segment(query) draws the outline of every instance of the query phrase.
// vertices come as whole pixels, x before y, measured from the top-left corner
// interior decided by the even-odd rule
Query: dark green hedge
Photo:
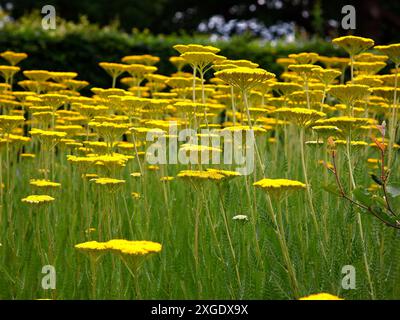
[[[335,49],[330,43],[319,40],[290,44],[279,44],[275,46],[268,44],[261,44],[257,41],[242,37],[234,38],[230,41],[221,41],[212,43],[204,36],[198,36],[194,38],[187,36],[165,35],[152,35],[147,32],[134,31],[130,33],[121,32],[115,27],[100,28],[83,20],[78,25],[67,22],[59,23],[56,30],[46,31],[41,28],[40,19],[25,18],[0,30],[0,51],[11,50],[28,53],[30,57],[19,64],[24,69],[43,69],[55,71],[75,71],[79,73],[79,79],[86,80],[95,86],[106,87],[110,86],[110,79],[97,63],[103,61],[118,62],[124,55],[149,53],[160,57],[161,61],[158,65],[160,73],[167,74],[173,72],[174,68],[168,61],[168,57],[178,54],[171,46],[178,43],[191,43],[212,44],[222,49],[221,54],[233,59],[247,59],[257,62],[261,67],[278,74],[283,70],[274,62],[277,58],[287,56],[290,52],[313,51],[325,55],[344,54]]]

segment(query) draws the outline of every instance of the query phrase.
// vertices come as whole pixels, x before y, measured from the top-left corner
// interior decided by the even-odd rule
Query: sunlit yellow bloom
[[[13,66],[17,65],[19,62],[27,58],[29,56],[25,53],[19,53],[11,51],[5,51],[0,54],[0,56],[6,60]]]
[[[345,300],[334,295],[332,295],[328,293],[317,293],[319,294],[314,294],[304,297],[298,299],[301,300]]]
[[[346,36],[333,39],[332,42],[333,43],[341,47],[351,56],[353,56],[359,54],[368,49],[374,45],[374,41],[372,39],[355,36]]]
[[[30,181],[30,185],[33,186],[40,188],[45,188],[43,189],[50,188],[58,188],[62,185],[60,183],[49,181],[51,180],[41,180],[31,179]]]
[[[257,86],[257,85],[275,77],[274,74],[262,69],[256,68],[238,67],[234,68],[222,70],[215,73],[215,76],[221,79],[232,86],[237,88],[241,90],[249,90]]]
[[[28,204],[43,204],[51,202],[55,200],[53,197],[46,195],[31,195],[27,197],[22,199],[21,201]]]
[[[273,179],[265,178],[259,181],[258,181],[253,184],[254,186],[259,187],[267,191],[277,189],[293,190],[302,189],[306,188],[306,185],[303,183],[298,181],[285,179]]]
[[[375,46],[374,49],[376,49],[382,52],[388,56],[396,65],[399,65],[400,63],[400,43],[396,43],[396,44],[387,45],[383,45]]]

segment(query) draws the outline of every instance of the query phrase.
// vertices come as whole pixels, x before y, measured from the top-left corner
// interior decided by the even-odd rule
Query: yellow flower
[[[104,252],[108,249],[105,243],[104,242],[90,241],[88,242],[86,242],[75,245],[75,249],[76,249],[83,252],[94,253],[100,253]]]
[[[335,97],[348,107],[353,105],[356,100],[359,100],[365,98],[370,92],[368,86],[356,84],[347,84],[345,85],[334,85],[329,88],[327,92]]]
[[[276,82],[271,85],[271,88],[276,91],[281,95],[286,95],[296,91],[302,90],[303,87],[300,85],[295,83],[283,82]]]
[[[306,188],[306,184],[303,183],[295,180],[281,179],[273,179],[265,178],[263,179],[258,181],[254,183],[253,182],[253,186],[257,187],[267,192],[270,192],[276,194],[282,192],[299,190],[304,189]]]
[[[345,37],[341,37],[333,39],[332,42],[333,43],[339,46],[345,50],[350,56],[353,56],[359,54],[368,49],[374,45],[374,41],[372,39],[355,36],[343,36]]]
[[[185,59],[181,57],[175,56],[169,58],[169,60],[177,69],[179,73],[187,63]]]
[[[114,186],[118,185],[125,184],[125,180],[116,179],[112,178],[96,178],[91,180],[92,181],[96,184],[101,185],[109,185]]]
[[[101,62],[100,61],[99,66],[102,68],[112,77],[117,77],[126,71],[126,65],[117,63]]]
[[[186,62],[194,67],[199,69],[202,70],[207,66],[210,64],[215,63],[219,63],[222,61],[226,59],[226,58],[215,54],[210,52],[186,52],[181,55],[181,56]]]
[[[303,53],[291,54],[289,54],[289,58],[294,60],[299,64],[313,64],[318,61],[319,57],[320,56],[316,53],[312,53],[304,52]]]
[[[120,239],[114,239],[104,243],[108,250],[115,251],[124,255],[141,256],[159,252],[162,250],[162,246],[160,243],[149,241],[132,241]]]
[[[206,46],[195,44],[191,44],[187,45],[177,44],[179,45],[174,45],[173,48],[179,52],[181,54],[185,53],[186,52],[206,52],[217,53],[221,50],[217,48],[212,46]]]
[[[326,86],[327,86],[333,82],[337,77],[341,75],[341,72],[337,70],[331,69],[327,69],[316,68],[312,69],[314,75]]]
[[[256,68],[238,67],[234,68],[222,70],[215,73],[215,76],[221,79],[232,86],[241,90],[249,90],[266,81],[275,77],[274,74],[262,69]]]
[[[20,156],[21,158],[28,159],[33,159],[37,156],[35,154],[29,153],[21,153]]]
[[[137,200],[141,198],[141,197],[140,193],[136,192],[132,192],[131,195],[133,198]]]
[[[140,177],[141,177],[141,173],[139,172],[134,172],[130,174],[131,176],[135,178]]]
[[[296,73],[302,77],[304,79],[311,77],[309,76],[315,72],[315,69],[320,69],[321,67],[311,64],[301,64],[295,65],[297,64],[293,65],[289,65],[288,69]]]
[[[74,72],[50,72],[51,76],[51,78],[55,81],[59,83],[62,83],[68,80],[70,80],[78,76],[78,73]]]
[[[377,73],[386,66],[386,63],[382,62],[354,62],[353,65],[357,75],[374,75]]]
[[[383,45],[375,46],[374,49],[376,49],[387,55],[397,66],[400,65],[400,43],[396,43],[396,44],[387,45]]]
[[[371,121],[377,121],[365,118],[358,118],[346,116],[342,116],[340,117],[334,117],[326,119],[321,119],[316,121],[315,124],[319,126],[319,125],[326,126],[336,126],[347,134],[350,130],[353,130],[360,127],[361,126],[365,125],[370,124]]]
[[[237,132],[241,131],[242,132],[253,131],[255,135],[259,134],[263,134],[267,133],[267,130],[261,127],[255,126],[251,128],[247,125],[235,125],[237,126],[232,126],[226,127],[220,132]]]
[[[227,178],[232,178],[237,177],[242,175],[239,172],[226,170],[219,169],[215,169],[209,168],[207,169],[205,169],[209,172],[211,172],[223,175],[224,176]]]
[[[58,188],[62,185],[60,183],[49,181],[51,180],[41,180],[31,179],[30,181],[30,185],[33,186],[40,188],[45,188],[43,189],[52,188]]]
[[[126,56],[121,59],[122,62],[129,64],[138,64],[153,65],[159,62],[161,58],[147,54],[144,55],[134,55]]]
[[[368,143],[364,141],[350,141],[351,146],[357,147],[361,147],[368,146]],[[347,141],[345,140],[335,140],[334,143],[338,145],[346,145],[347,143]]]
[[[20,69],[19,67],[13,66],[6,66],[2,65],[4,66],[0,66],[0,72],[1,76],[5,79],[6,82],[9,82],[9,79],[15,75]]]
[[[31,195],[27,197],[22,199],[21,201],[28,204],[44,204],[49,203],[55,200],[53,197],[46,195]]]
[[[326,137],[338,135],[340,135],[341,132],[342,134],[342,130],[335,126],[329,125],[321,125],[317,126],[313,126],[312,129],[313,131],[317,132],[318,135]]]
[[[292,108],[284,107],[276,110],[273,113],[280,115],[281,115],[285,118],[296,122],[299,126],[304,126],[314,122],[317,120],[326,116],[326,114],[312,109],[300,108]]]
[[[304,297],[298,299],[301,300],[345,300],[334,295],[332,295],[328,293],[317,293],[319,294],[314,294]]]
[[[10,133],[13,129],[20,125],[24,123],[25,119],[23,116],[16,116],[4,115],[0,115],[0,129],[3,129],[6,133]]]
[[[121,124],[109,122],[91,122],[90,121],[89,126],[94,128],[100,136],[107,140],[108,142],[112,142],[118,139],[128,130],[129,126],[128,124]]]
[[[213,181],[220,181],[225,180],[226,176],[222,174],[217,172],[207,171],[187,170],[183,170],[178,173],[177,177],[179,178],[186,179],[194,181],[208,181],[206,180]]]
[[[29,56],[25,53],[18,53],[11,51],[5,51],[0,54],[0,56],[10,63],[13,66],[17,65],[19,62],[27,58]]]
[[[25,70],[27,71],[23,71],[23,74],[29,79],[33,81],[40,82],[44,82],[48,80],[51,76],[51,74],[49,71],[43,70]]]
[[[379,55],[373,54],[368,52],[368,53],[365,52],[354,57],[355,61],[364,62],[385,62],[389,57],[385,55]],[[374,49],[377,49],[377,46],[375,46]]]

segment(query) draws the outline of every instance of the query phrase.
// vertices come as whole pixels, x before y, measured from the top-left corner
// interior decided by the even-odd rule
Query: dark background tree
[[[340,28],[340,22],[342,18],[341,9],[344,5],[351,4],[355,6],[357,11],[357,29],[353,32],[358,35],[373,37],[377,42],[388,42],[399,41],[400,13],[400,1],[362,0],[355,1],[341,0],[216,0],[95,0],[0,0],[3,7],[8,3],[13,3],[12,16],[16,18],[35,9],[39,10],[43,5],[50,4],[56,6],[57,14],[68,20],[78,21],[80,15],[86,15],[89,21],[105,25],[117,19],[123,29],[129,31],[133,28],[142,29],[146,28],[155,33],[177,33],[184,32],[189,33],[196,32],[199,24],[207,20],[214,15],[220,15],[227,20],[234,19],[247,19],[254,18],[268,26],[281,22],[293,22],[310,35],[334,35],[348,33]]]

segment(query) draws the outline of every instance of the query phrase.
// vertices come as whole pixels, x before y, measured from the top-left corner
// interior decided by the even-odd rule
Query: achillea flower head
[[[298,299],[301,300],[344,300],[344,299],[337,297],[339,296],[332,295],[328,293],[317,293],[319,294],[314,294],[304,297]]]
[[[51,76],[51,74],[49,71],[45,70],[27,70],[23,71],[24,76],[25,76],[30,80],[38,82],[44,82],[48,80]]]
[[[313,69],[312,70],[314,75],[326,86],[330,85],[334,80],[342,74],[343,73],[339,71],[334,69],[329,69],[315,68]]]
[[[396,44],[387,45],[383,45],[375,46],[374,49],[378,50],[388,56],[397,66],[400,65],[400,43],[396,43]]]
[[[101,62],[100,61],[99,66],[102,68],[112,77],[117,77],[126,71],[126,65],[117,63]]]
[[[0,75],[8,82],[11,77],[19,71],[20,71],[20,68],[15,66],[11,66],[1,65],[0,68]]]
[[[376,74],[387,65],[383,62],[357,62],[357,61],[353,63],[353,64],[355,71],[356,76],[363,75],[374,75]]]
[[[238,89],[243,90],[249,90],[266,81],[275,77],[274,74],[262,69],[256,68],[238,67],[234,68],[222,70],[215,73],[215,76],[221,79],[232,86]]]
[[[48,195],[30,195],[27,197],[22,199],[21,201],[28,204],[39,205],[49,203],[55,200],[54,198]]]
[[[104,242],[90,241],[88,242],[86,242],[75,245],[75,249],[85,253],[95,253],[93,254],[100,253],[105,253],[108,248]]]
[[[134,55],[126,56],[121,59],[121,61],[127,64],[142,64],[146,65],[151,66],[159,62],[160,60],[160,58],[152,55],[146,54],[142,55]]]
[[[149,241],[132,241],[120,239],[114,239],[104,243],[108,251],[119,253],[123,255],[134,256],[143,256],[155,253],[159,253],[162,249],[162,245],[160,243]]]
[[[125,184],[125,180],[116,179],[112,178],[96,178],[91,180],[92,181],[96,184],[98,185],[113,186],[117,186],[123,184]]]
[[[310,52],[301,52],[303,53],[299,53],[289,54],[288,56],[289,58],[295,60],[296,63],[299,64],[313,64],[318,61],[319,57],[320,56],[316,53]]]
[[[318,125],[312,127],[312,130],[316,132],[319,136],[326,137],[332,136],[339,135],[342,133],[342,130],[335,126],[331,125]]]
[[[338,117],[333,117],[326,119],[321,119],[316,121],[314,125],[321,126],[335,126],[343,131],[344,134],[348,134],[349,130],[354,130],[364,125],[370,124],[371,120],[371,119],[346,116],[342,116]]]
[[[194,67],[198,68],[202,70],[207,66],[213,63],[219,63],[227,58],[217,55],[213,53],[209,52],[186,52],[181,55],[181,56],[186,62]]]
[[[53,188],[51,189],[56,188],[62,187],[60,183],[49,181],[51,180],[42,179],[36,180],[38,179],[31,179],[29,184],[32,186],[39,188],[48,189]]]
[[[265,178],[263,179],[258,181],[252,184],[254,186],[263,190],[269,193],[278,194],[282,192],[291,191],[295,191],[299,190],[306,189],[306,184],[303,183],[295,180],[281,179],[273,179]]]
[[[312,109],[302,108],[293,108],[283,107],[273,111],[274,114],[278,114],[287,119],[293,121],[298,125],[303,127],[304,126],[309,125],[322,118],[326,116],[326,114]]]
[[[185,59],[179,56],[173,56],[169,58],[169,60],[177,69],[179,73],[187,63]]]
[[[221,50],[217,48],[209,45],[205,46],[196,44],[190,44],[186,45],[178,44],[179,45],[174,45],[173,48],[179,52],[181,54],[188,52],[210,52],[215,54],[219,52]]]
[[[355,36],[345,36],[333,39],[332,42],[333,43],[344,49],[350,56],[354,56],[361,53],[366,50],[373,46],[374,46],[374,42],[372,39]]]
[[[8,133],[18,126],[23,124],[25,120],[26,119],[22,116],[2,115],[0,115],[0,129],[2,129],[6,132]]]
[[[20,62],[28,57],[29,56],[25,53],[19,53],[11,51],[5,51],[0,54],[0,56],[10,63],[13,66],[17,65]]]
[[[226,176],[220,173],[216,172],[209,171],[191,170],[183,170],[178,173],[177,177],[185,180],[196,181],[212,181],[219,182],[225,180]]]

